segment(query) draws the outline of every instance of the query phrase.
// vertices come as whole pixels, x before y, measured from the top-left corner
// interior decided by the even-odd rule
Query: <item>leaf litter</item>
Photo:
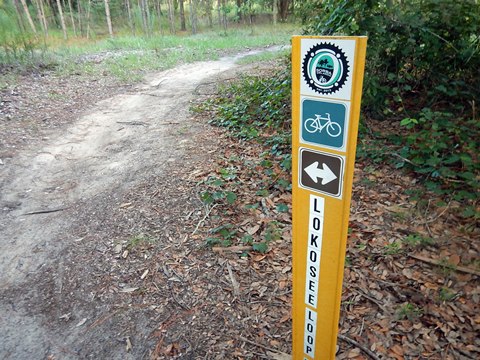
[[[196,116],[197,130],[182,160],[183,166],[168,165],[168,176],[152,177],[119,198],[114,197],[97,209],[98,233],[88,234],[79,222],[73,238],[82,240],[62,254],[69,269],[62,275],[55,266],[49,268],[51,276],[63,281],[64,298],[62,303],[44,304],[40,312],[58,314],[50,326],[60,329],[70,320],[86,326],[85,338],[95,346],[103,330],[114,325],[118,328],[118,340],[127,352],[141,351],[136,358],[165,359],[269,359],[280,358],[291,352],[291,198],[288,174],[261,144],[233,139],[223,130],[205,125],[205,114]],[[452,201],[448,207],[436,206],[433,196],[428,204],[412,201],[404,191],[418,186],[415,179],[400,171],[384,168],[365,159],[356,164],[341,314],[337,359],[365,359],[373,355],[387,359],[427,358],[432,359],[475,359],[480,356],[479,317],[480,289],[478,280],[480,244],[478,223],[467,222],[457,215],[461,209]],[[69,301],[87,301],[97,309],[92,318],[70,313]],[[80,282],[71,274],[90,268],[88,281]],[[472,269],[473,273],[458,271],[461,267]],[[211,199],[203,195],[206,191],[213,195]]]

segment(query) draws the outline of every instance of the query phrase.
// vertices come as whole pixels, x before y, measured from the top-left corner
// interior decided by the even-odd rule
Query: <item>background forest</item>
[[[108,34],[111,38],[117,34],[148,35],[168,33],[174,34],[179,31],[191,31],[194,35],[201,28],[212,28],[215,24],[227,29],[230,23],[251,24],[266,19],[273,22],[284,21],[294,12],[294,0],[238,0],[232,1],[220,0],[104,0],[2,0],[0,3],[0,42],[5,49],[23,45],[39,37],[48,37],[61,29],[64,40],[73,37],[84,37],[89,38]]]

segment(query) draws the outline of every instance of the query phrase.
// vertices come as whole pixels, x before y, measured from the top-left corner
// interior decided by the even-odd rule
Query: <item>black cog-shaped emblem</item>
[[[349,64],[345,54],[339,47],[329,43],[319,43],[311,48],[304,57],[302,68],[303,78],[311,89],[318,93],[323,95],[328,94],[333,94],[343,87],[349,75]]]

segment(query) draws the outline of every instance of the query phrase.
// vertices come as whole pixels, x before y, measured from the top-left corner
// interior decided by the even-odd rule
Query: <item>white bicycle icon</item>
[[[327,117],[323,117],[319,114],[315,114],[315,118],[309,118],[305,121],[304,126],[309,133],[313,133],[317,131],[320,133],[326,128],[327,134],[332,137],[337,137],[341,134],[342,130],[340,124],[331,120],[330,117],[330,113],[325,113]],[[321,120],[326,121],[322,126]]]

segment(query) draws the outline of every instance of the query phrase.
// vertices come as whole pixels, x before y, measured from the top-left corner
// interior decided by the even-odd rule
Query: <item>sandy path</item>
[[[93,203],[102,197],[111,202],[117,201],[115,194],[122,194],[151,175],[161,175],[166,164],[179,158],[190,140],[188,110],[194,89],[205,79],[235,67],[236,56],[213,61],[185,65],[153,76],[133,93],[119,95],[98,103],[93,110],[83,115],[67,129],[51,136],[40,146],[31,146],[0,166],[0,203],[1,207],[0,230],[0,359],[43,359],[58,353],[62,359],[92,357],[74,345],[82,329],[82,313],[59,333],[50,327],[46,311],[52,300],[46,293],[52,292],[62,297],[62,273],[65,267],[59,254],[83,239],[72,226],[84,210],[82,204]],[[92,348],[97,347],[95,358],[139,358],[139,354],[113,352],[106,348],[99,351],[100,344],[91,344]],[[50,268],[50,264],[55,264],[55,273],[41,275],[45,279],[51,276],[52,289],[44,289],[45,284],[35,276]],[[90,209],[87,217],[94,223],[97,216],[95,208]],[[115,328],[104,334],[105,338],[114,337]]]

